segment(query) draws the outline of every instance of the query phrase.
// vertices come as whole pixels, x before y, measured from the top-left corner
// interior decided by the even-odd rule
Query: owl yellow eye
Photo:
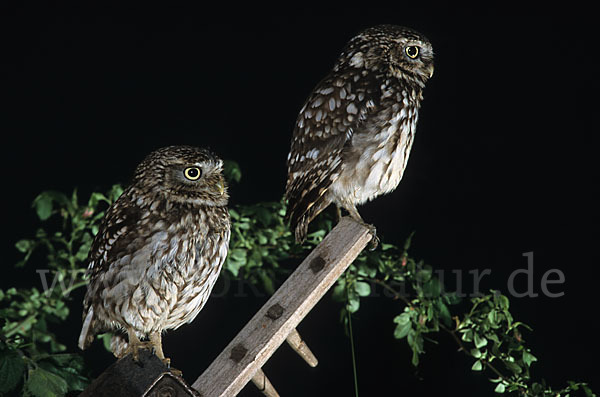
[[[189,167],[184,170],[184,176],[189,180],[194,181],[199,179],[202,173],[200,168],[198,167]]]
[[[415,59],[419,54],[419,47],[415,46],[409,46],[405,48],[405,52],[408,57],[412,59]]]

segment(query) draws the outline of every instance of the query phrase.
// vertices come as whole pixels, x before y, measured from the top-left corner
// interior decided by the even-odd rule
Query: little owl
[[[165,330],[174,329],[193,320],[207,301],[227,254],[230,235],[230,221],[227,208],[228,196],[222,172],[222,161],[209,151],[189,146],[172,146],[156,150],[146,157],[136,169],[131,184],[107,211],[90,249],[88,273],[90,280],[84,300],[83,325],[78,345],[82,350],[88,347],[96,334],[106,331],[117,331],[111,342],[112,352],[119,358],[132,352],[134,359],[138,360],[138,348],[150,345],[160,359],[168,363],[162,351],[161,335]],[[149,342],[140,342],[148,336]]]
[[[409,28],[390,25],[382,25],[367,29],[350,40],[336,62],[332,70],[313,90],[301,110],[294,128],[290,152],[287,159],[288,173],[285,196],[288,201],[288,218],[295,231],[296,240],[301,243],[306,237],[308,224],[331,203],[348,211],[352,218],[364,224],[355,206],[392,191],[397,187],[403,175],[413,141],[423,89],[434,70],[432,46],[424,36]],[[367,224],[374,235],[375,228]]]

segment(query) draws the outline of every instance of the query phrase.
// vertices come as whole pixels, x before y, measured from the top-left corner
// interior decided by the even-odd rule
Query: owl
[[[330,72],[314,89],[302,107],[294,128],[290,152],[287,158],[288,173],[285,196],[288,202],[287,217],[299,243],[306,238],[309,223],[331,203],[336,204],[339,216],[344,208],[352,218],[371,228],[376,246],[375,228],[364,223],[355,206],[392,191],[398,186],[405,170],[413,141],[424,87],[434,70],[432,46],[424,36],[412,29],[391,25],[381,25],[364,30],[349,41]]]
[[[207,301],[227,254],[230,235],[230,221],[227,208],[228,196],[222,172],[222,161],[209,151],[189,146],[170,146],[153,151],[136,168],[132,183],[107,211],[89,252],[88,265],[89,284],[84,299],[83,327],[79,339],[79,346],[82,350],[88,347],[96,334],[107,331],[117,331],[111,342],[111,349],[118,358],[130,353],[138,360],[138,348],[152,348],[157,356],[168,364],[162,349],[161,335],[165,330],[174,329],[193,320]],[[141,342],[148,337],[150,342]]]

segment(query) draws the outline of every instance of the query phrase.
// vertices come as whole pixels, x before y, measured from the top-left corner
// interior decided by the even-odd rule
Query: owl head
[[[214,154],[207,150],[191,146],[170,146],[156,150],[148,155],[138,166],[135,171],[132,185],[141,190],[161,196],[172,202],[185,203],[193,205],[200,205],[221,206],[226,205],[228,200],[227,188],[222,172],[223,162]]]
[[[412,29],[394,25],[381,25],[366,29],[350,40],[338,61],[336,68],[340,69],[346,67],[361,68],[390,74],[398,78],[413,80],[422,85],[433,75],[434,67],[433,60],[434,56],[432,46],[426,37]]]

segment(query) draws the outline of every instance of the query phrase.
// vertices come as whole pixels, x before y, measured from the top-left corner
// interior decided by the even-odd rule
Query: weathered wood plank
[[[293,329],[286,339],[288,343],[296,353],[300,355],[311,367],[315,367],[318,365],[318,361],[310,349],[302,339],[299,333],[296,329]]]
[[[254,316],[199,378],[191,385],[205,397],[218,397],[235,396],[251,379],[282,343],[365,247],[371,239],[368,228],[346,216],[305,259],[268,301]]]
[[[267,397],[280,397],[279,395],[260,367],[254,375],[251,380],[260,391]]]

